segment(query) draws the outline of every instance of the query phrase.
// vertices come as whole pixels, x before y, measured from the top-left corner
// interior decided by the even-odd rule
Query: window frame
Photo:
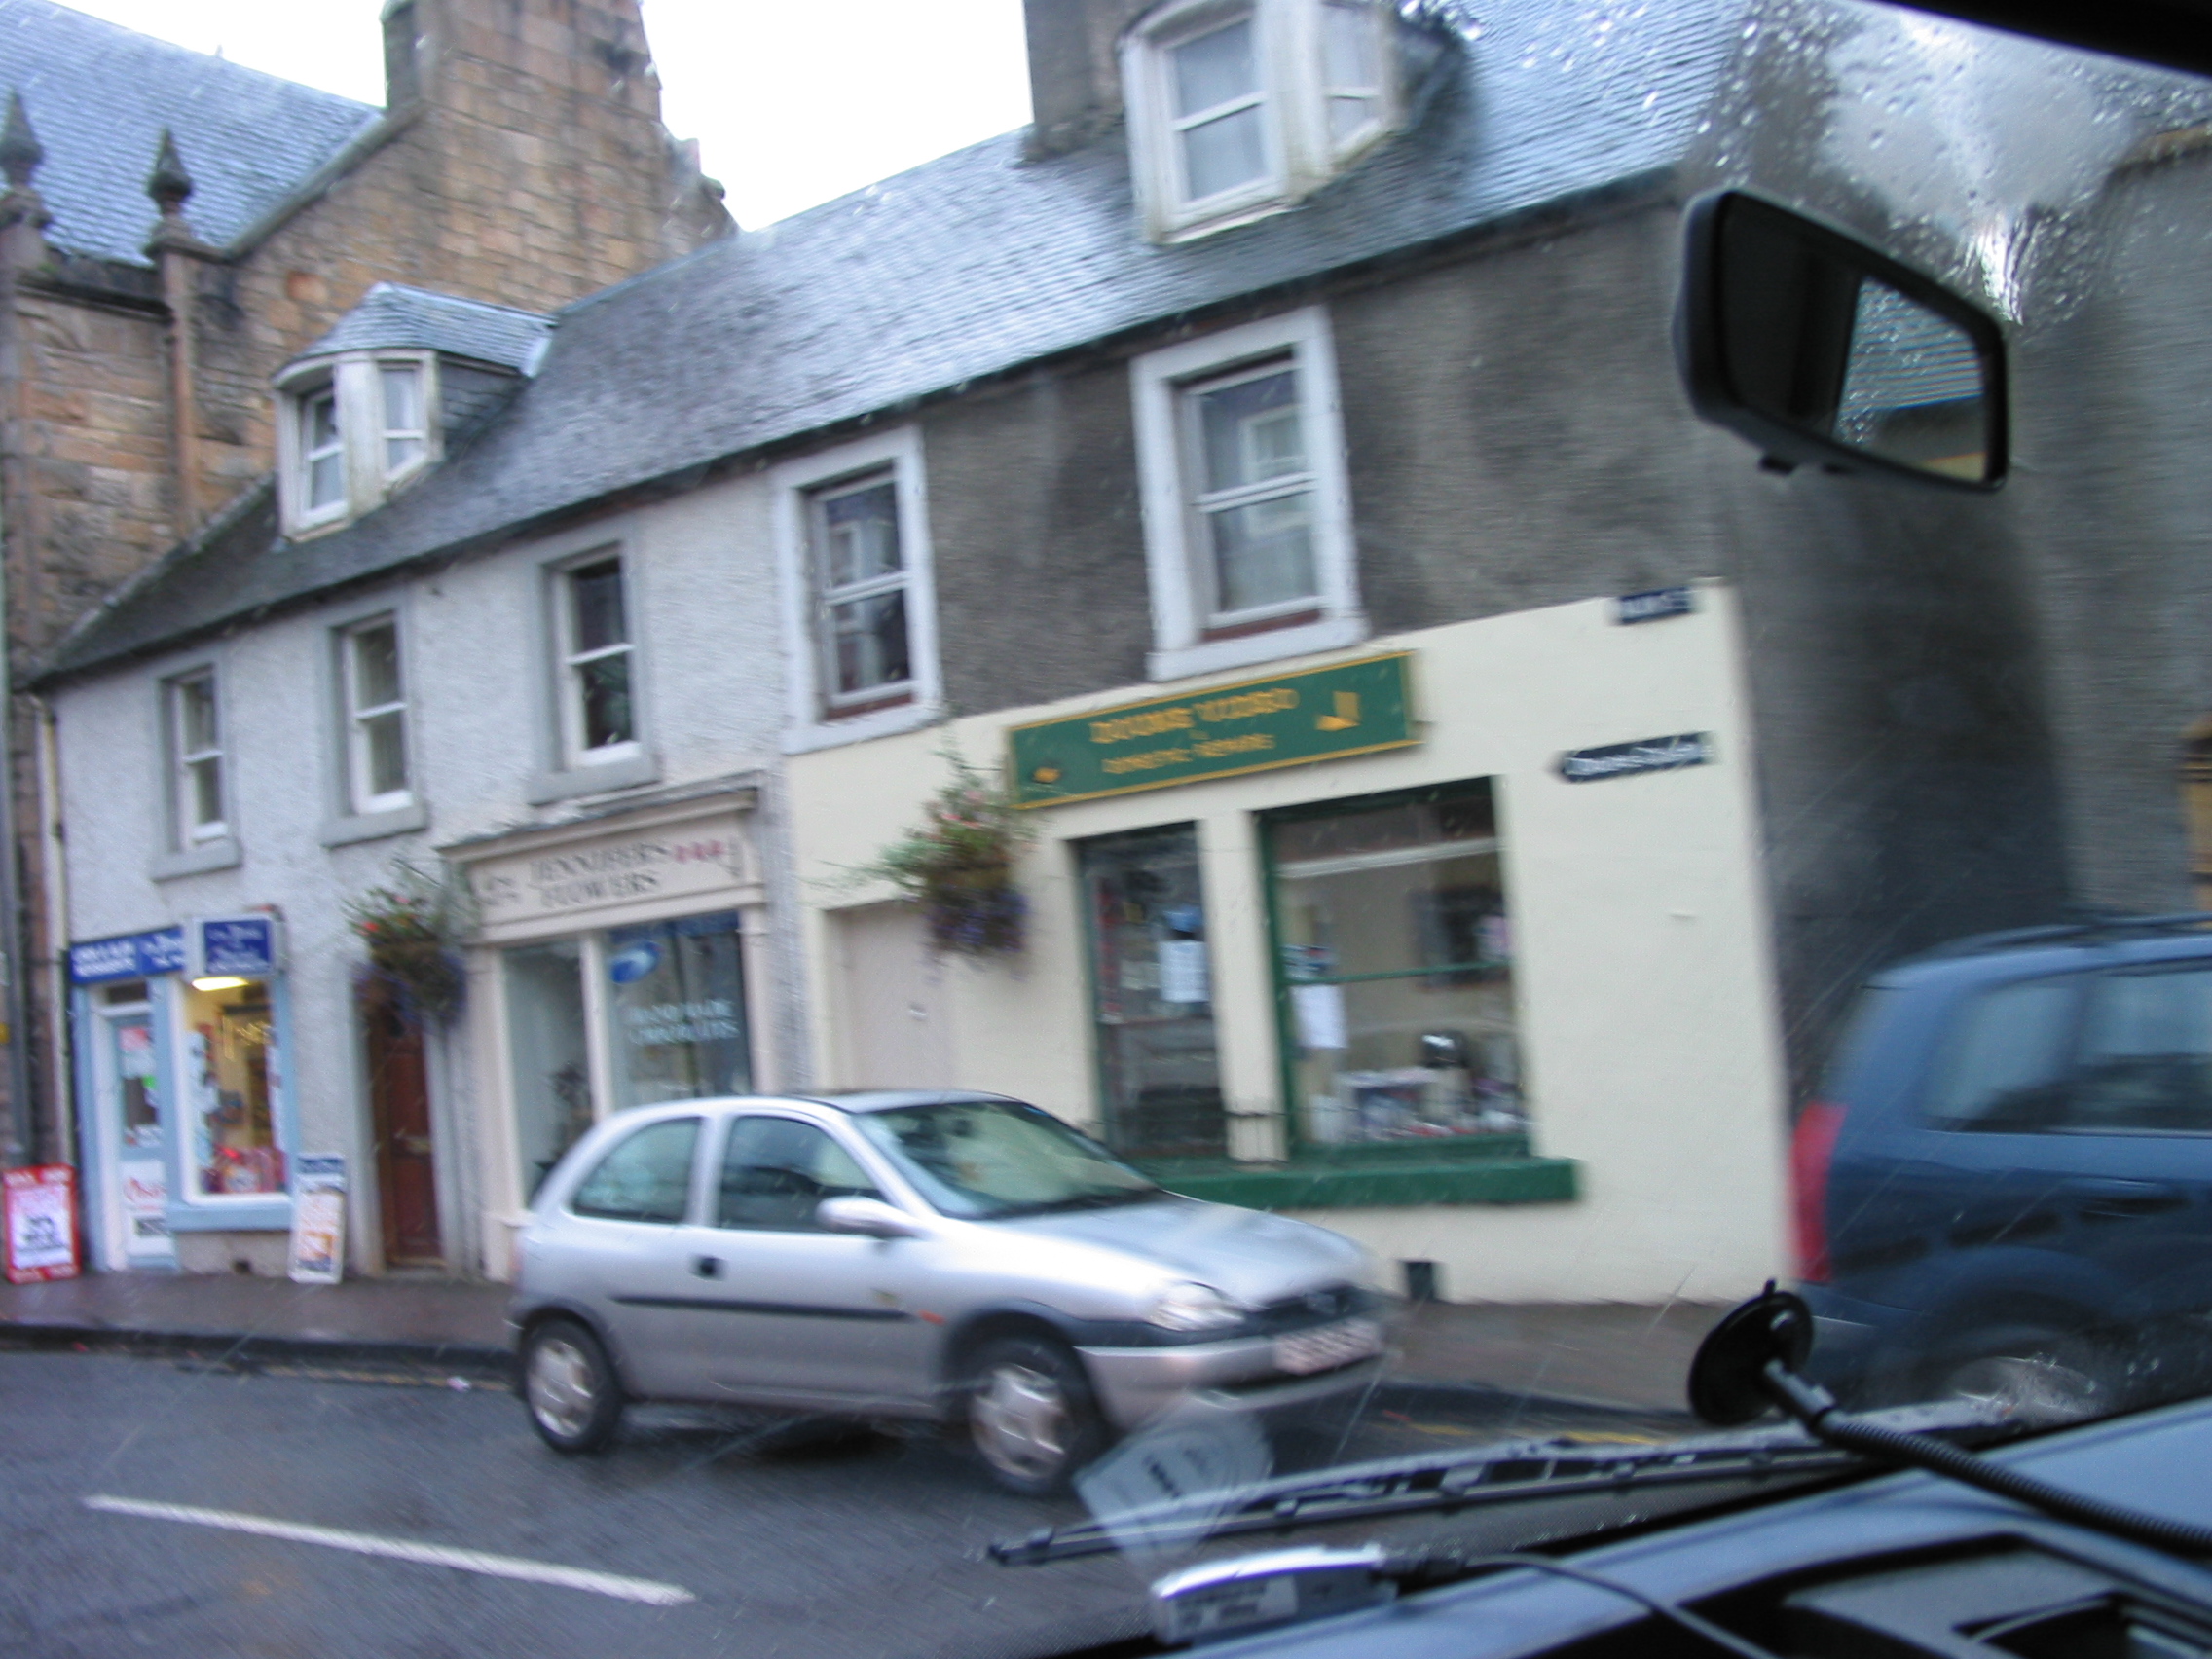
[[[220,671],[215,663],[200,663],[162,679],[161,693],[169,823],[168,847],[172,853],[194,854],[234,838],[234,782],[227,743],[228,720],[223,706]],[[189,749],[184,728],[185,687],[202,683],[208,687],[207,700],[213,716],[215,741],[211,748]],[[203,824],[191,820],[198,790],[194,768],[211,759],[215,765],[218,817]]]
[[[840,719],[913,699],[915,683],[912,638],[912,571],[907,561],[898,503],[898,477],[896,463],[815,486],[803,492],[810,594],[807,601],[813,626],[819,707],[824,720]],[[836,607],[880,598],[893,593],[899,594],[905,613],[907,674],[895,681],[887,680],[856,691],[840,692],[834,684],[838,639],[833,614]],[[887,486],[893,491],[893,527],[899,538],[900,567],[889,573],[840,584],[833,584],[827,570],[829,550],[828,508],[830,501]]]
[[[396,608],[388,608],[333,628],[341,756],[341,792],[344,816],[362,819],[405,811],[416,804],[415,766],[405,632]],[[360,704],[358,642],[364,635],[388,629],[397,669],[399,695],[395,702],[371,706]],[[369,770],[371,756],[365,722],[396,716],[401,736],[403,781],[399,789],[378,793],[371,789]]]
[[[1140,493],[1154,627],[1148,676],[1167,680],[1358,644],[1369,635],[1358,595],[1355,540],[1332,339],[1325,309],[1316,305],[1142,354],[1130,365]],[[1264,372],[1287,362],[1298,374],[1298,403],[1312,504],[1311,529],[1316,592],[1313,598],[1226,611],[1214,609],[1212,558],[1200,504],[1201,491],[1199,437],[1194,418],[1197,395]],[[1235,492],[1240,502],[1247,493],[1267,491],[1252,485]]]
[[[1123,34],[1119,49],[1134,181],[1147,234],[1156,240],[1174,240],[1227,229],[1292,205],[1337,175],[1360,154],[1403,125],[1404,99],[1393,8],[1381,0],[1369,5],[1379,85],[1361,92],[1375,98],[1375,117],[1341,141],[1330,132],[1325,10],[1331,0],[1185,0],[1158,8]],[[1242,17],[1253,21],[1264,165],[1262,176],[1198,199],[1185,195],[1182,133],[1195,119],[1175,114],[1172,52]]]
[[[344,422],[335,377],[328,377],[296,394],[291,404],[297,459],[295,487],[298,495],[297,522],[305,527],[344,516],[350,508]],[[339,492],[333,500],[317,504],[313,498],[313,473],[317,461],[331,457],[337,461]],[[313,409],[326,401],[330,408],[334,435],[328,447],[314,447],[310,436]]]
[[[944,714],[925,461],[919,430],[906,426],[787,461],[772,473],[774,522],[787,659],[785,754],[797,754],[901,732],[936,722]],[[815,501],[844,486],[887,474],[893,483],[904,582],[909,676],[902,691],[877,691],[834,707],[825,695],[830,668],[817,616],[819,602],[812,525]]]
[[[430,467],[442,455],[438,360],[434,350],[385,350],[347,351],[293,365],[276,386],[279,418],[276,423],[278,498],[283,534],[296,537],[339,527],[380,507],[398,487]],[[310,468],[314,459],[332,452],[308,448],[305,424],[313,401],[326,394],[333,398],[342,478],[340,499],[317,506],[310,504]],[[387,428],[383,372],[407,367],[416,372],[423,424],[420,428]],[[395,430],[420,441],[419,453],[396,466],[387,464],[387,443]]]
[[[643,654],[636,625],[637,609],[633,566],[621,544],[609,544],[544,566],[549,591],[549,637],[554,683],[554,730],[557,769],[566,774],[590,775],[595,769],[620,766],[644,756],[641,664]],[[580,669],[619,654],[625,659],[630,736],[610,743],[587,747]],[[623,639],[615,645],[584,648],[576,643],[575,577],[609,563],[615,566],[623,608]]]

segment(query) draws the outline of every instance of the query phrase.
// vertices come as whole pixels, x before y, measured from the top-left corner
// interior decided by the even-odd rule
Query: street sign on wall
[[[1410,746],[1419,742],[1410,715],[1409,653],[1393,653],[1093,711],[1083,716],[1010,728],[1008,772],[1018,806],[1042,807]]]

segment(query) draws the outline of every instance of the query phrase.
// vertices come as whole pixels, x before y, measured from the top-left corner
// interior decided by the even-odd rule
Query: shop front
[[[893,1083],[863,1071],[876,1031],[925,1017],[938,1023],[939,1080],[1020,1094],[1085,1125],[1177,1192],[1304,1215],[1350,1234],[1455,1298],[1664,1300],[1771,1272],[1780,1254],[1782,1086],[1733,596],[1711,586],[1648,625],[1614,601],[1597,601],[1413,633],[1257,676],[1180,682],[958,723],[959,753],[994,756],[1036,836],[1018,866],[1029,916],[1024,950],[1000,962],[934,961],[885,923],[888,896],[822,883],[898,835],[941,776],[943,738],[894,739],[792,759],[794,841],[808,853],[808,950],[822,989],[814,1064],[830,1083]]]
[[[495,1276],[507,1272],[511,1239],[537,1186],[572,1143],[602,1118],[629,1107],[667,1100],[751,1092],[774,1085],[778,1009],[766,895],[753,839],[754,794],[747,789],[604,818],[476,840],[444,850],[467,880],[478,917],[471,954],[469,1014],[480,1089],[484,1262]]]
[[[290,1164],[298,1154],[297,1111],[288,1072],[289,994],[282,963],[280,924],[267,914],[199,919],[166,929],[73,943],[69,950],[82,1159],[86,1176],[89,1249],[94,1268],[230,1272],[243,1261],[256,1272],[279,1272],[291,1211]]]

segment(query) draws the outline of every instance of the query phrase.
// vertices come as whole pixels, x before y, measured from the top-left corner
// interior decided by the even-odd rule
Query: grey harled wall
[[[1621,212],[1518,244],[1387,274],[1326,297],[1339,363],[1364,603],[1379,634],[1718,575],[1742,586],[1750,639],[1746,672],[1758,746],[1758,765],[1786,1026],[1800,1090],[1810,1087],[1850,993],[1872,967],[1958,935],[2055,916],[2068,891],[2035,627],[2022,587],[2011,501],[1759,469],[1753,450],[1691,417],[1675,369],[1669,338],[1678,268],[1678,203]],[[1117,686],[1140,689],[1150,631],[1125,362],[1093,360],[938,409],[924,423],[946,679],[954,708],[969,715]],[[1617,729],[1590,733],[1593,744],[1647,735],[1630,709]]]

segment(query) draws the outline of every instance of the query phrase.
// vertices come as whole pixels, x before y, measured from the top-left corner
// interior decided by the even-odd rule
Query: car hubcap
[[[533,1351],[528,1380],[530,1405],[537,1419],[557,1435],[571,1439],[580,1436],[591,1418],[596,1401],[593,1367],[577,1344],[557,1336],[540,1343]]]
[[[1071,1419],[1062,1387],[1053,1377],[1029,1367],[1008,1362],[988,1372],[975,1397],[971,1415],[975,1440],[981,1454],[997,1468],[1020,1478],[1035,1479],[1053,1474],[1065,1458]]]
[[[2092,1376],[2052,1356],[2038,1354],[1984,1357],[1961,1367],[1953,1376],[1949,1392],[1957,1397],[1993,1404],[2021,1419],[2040,1422],[2069,1421],[2091,1416],[2101,1409],[2104,1391]]]

